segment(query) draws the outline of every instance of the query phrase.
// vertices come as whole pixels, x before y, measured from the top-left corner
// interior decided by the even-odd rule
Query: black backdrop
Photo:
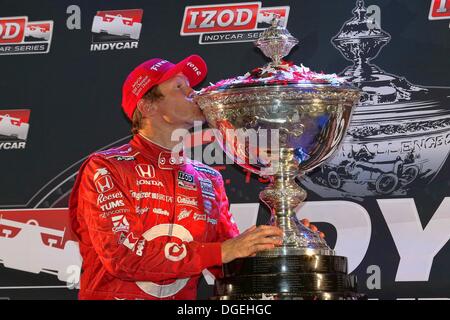
[[[61,270],[59,259],[57,250],[64,251],[71,239],[67,234],[60,236],[59,231],[64,230],[64,210],[44,210],[50,208],[65,208],[74,176],[82,159],[98,149],[123,143],[130,132],[130,126],[120,108],[122,82],[134,66],[151,57],[162,57],[176,62],[193,53],[201,55],[209,64],[209,73],[202,85],[239,74],[266,63],[266,58],[248,42],[200,45],[198,36],[180,36],[185,6],[198,5],[227,4],[239,1],[50,1],[2,1],[0,5],[2,18],[27,16],[29,21],[54,21],[49,53],[42,54],[0,55],[0,116],[8,114],[8,110],[24,109],[31,111],[25,149],[0,149],[0,215],[0,261],[0,298],[76,298],[76,290],[66,288],[65,277],[55,275],[54,270]],[[367,293],[371,298],[445,298],[450,296],[450,282],[447,271],[450,266],[449,240],[450,208],[446,203],[449,192],[448,133],[448,115],[439,129],[444,138],[441,148],[435,148],[435,154],[423,153],[422,159],[427,156],[438,158],[428,169],[433,175],[392,192],[375,191],[358,195],[358,191],[334,193],[319,182],[323,171],[317,170],[305,184],[309,194],[308,201],[329,207],[330,214],[335,214],[332,201],[345,201],[363,207],[370,217],[366,235],[371,242],[352,272],[358,275],[360,291]],[[379,8],[382,29],[390,34],[391,39],[373,62],[388,73],[406,78],[412,84],[426,86],[441,109],[449,110],[450,82],[450,33],[448,20],[429,20],[430,1],[366,0],[366,6],[375,5]],[[287,29],[301,41],[288,58],[318,71],[341,73],[349,64],[330,41],[353,15],[355,0],[327,1],[264,1],[262,7],[290,6]],[[426,227],[442,203],[437,234],[424,239],[434,239],[443,247],[434,256],[429,276],[419,280],[412,272],[405,271],[403,280],[396,279],[401,254],[385,217],[396,213],[382,213],[378,200],[413,199],[422,227]],[[97,11],[143,9],[142,24],[137,49],[91,51],[91,44],[99,37],[90,30]],[[248,175],[236,165],[227,165],[221,172],[230,182],[226,185],[231,204],[258,203],[258,192],[265,186],[253,174],[248,182]],[[37,224],[43,228],[40,235],[50,235],[56,229],[55,237],[63,244],[59,249],[48,245],[46,238],[34,246],[31,238],[7,235],[8,224],[13,233]],[[72,13],[65,13],[70,4],[80,7],[80,29],[69,29],[66,24]],[[334,245],[340,231],[331,224],[319,219],[316,224],[327,233],[329,243]],[[422,252],[425,240],[410,237],[412,251]],[[199,293],[201,299],[211,295],[211,288],[203,280]],[[30,251],[42,256],[45,266],[31,267],[34,263]],[[258,223],[266,223],[268,216],[267,209],[259,206]],[[423,261],[424,257],[410,260],[412,270]],[[2,141],[19,141],[6,134]],[[360,190],[366,188],[363,179]],[[357,238],[353,242],[364,241]]]

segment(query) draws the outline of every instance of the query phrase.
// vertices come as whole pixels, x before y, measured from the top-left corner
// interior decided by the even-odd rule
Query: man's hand
[[[309,223],[311,222],[307,219],[302,219],[300,222],[306,227],[311,229],[311,231],[316,232],[318,232],[318,228],[314,225]],[[325,234],[323,232],[319,232],[320,239],[321,238],[325,238]]]
[[[261,225],[257,227],[253,226],[251,227],[237,237],[228,240],[222,243],[222,262],[225,263],[231,262],[237,258],[242,258],[251,256],[255,256],[257,252],[273,248],[282,244],[282,238],[283,234],[282,230],[273,226]]]
[[[283,234],[282,230],[273,226],[261,225],[257,227],[255,226],[251,227],[237,237],[228,240],[222,243],[222,262],[227,263],[233,261],[234,259],[255,256],[257,252],[271,249],[282,244],[282,238]],[[311,229],[314,232],[318,232],[318,228],[314,225],[310,223],[308,219],[302,219],[300,222],[306,227]],[[319,236],[324,239],[325,235],[323,232],[319,232]]]

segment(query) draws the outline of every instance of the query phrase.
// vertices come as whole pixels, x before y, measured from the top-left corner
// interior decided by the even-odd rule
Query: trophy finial
[[[280,16],[275,14],[271,22],[271,26],[265,30],[259,39],[254,42],[257,47],[268,57],[272,60],[272,64],[276,66],[281,64],[282,58],[288,55],[293,47],[298,44],[299,41],[289,33],[287,29],[281,26],[280,21]]]

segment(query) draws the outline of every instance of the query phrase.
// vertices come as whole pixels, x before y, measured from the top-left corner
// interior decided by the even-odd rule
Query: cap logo
[[[197,76],[201,76],[202,72],[200,71],[198,67],[191,62],[189,62],[188,61],[187,66],[190,68],[195,72]]]
[[[168,62],[169,61],[163,60],[159,62],[158,62],[151,67],[150,69],[154,71],[158,71],[161,66]]]
[[[149,76],[145,75],[147,76],[140,76],[135,82],[132,87],[133,87],[132,93],[137,96],[139,95],[141,91],[150,81]]]

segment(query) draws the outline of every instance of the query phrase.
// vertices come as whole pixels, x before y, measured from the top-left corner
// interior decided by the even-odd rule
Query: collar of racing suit
[[[179,152],[173,151],[158,144],[140,134],[135,134],[133,138],[130,143],[136,149],[144,156],[153,160],[157,162],[160,169],[167,170],[171,170],[184,164],[189,160],[184,155],[183,149]]]

